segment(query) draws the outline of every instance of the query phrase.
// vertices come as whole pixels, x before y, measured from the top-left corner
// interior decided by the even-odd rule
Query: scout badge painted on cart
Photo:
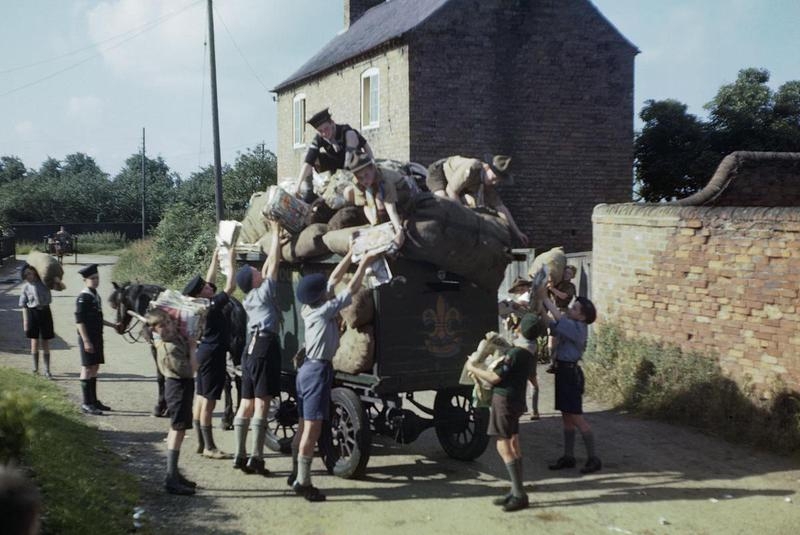
[[[435,309],[431,308],[424,310],[422,318],[423,324],[429,329],[425,342],[426,349],[434,356],[444,358],[451,357],[461,353],[462,337],[462,315],[459,309],[450,306],[443,296],[439,295],[436,302]]]

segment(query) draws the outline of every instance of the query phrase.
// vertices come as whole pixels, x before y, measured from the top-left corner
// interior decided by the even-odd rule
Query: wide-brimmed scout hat
[[[331,115],[328,107],[310,116],[312,117],[306,122],[312,126],[312,127],[317,128],[324,123],[331,120]]]
[[[297,300],[303,304],[309,305],[320,301],[325,294],[327,289],[327,278],[321,273],[305,275],[299,282],[296,291]]]
[[[361,154],[355,155],[348,168],[349,171],[354,174],[370,165],[375,165],[374,160],[365,153]]]
[[[514,183],[513,176],[510,174],[509,169],[512,158],[506,155],[494,155],[486,153],[484,157],[484,160],[498,177],[500,177],[506,184],[511,185]]]
[[[204,279],[198,275],[196,275],[187,283],[182,292],[184,296],[185,295],[191,297],[196,297],[203,289],[206,283]]]

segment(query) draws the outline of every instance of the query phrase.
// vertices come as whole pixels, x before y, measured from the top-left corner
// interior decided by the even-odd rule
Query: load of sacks
[[[496,291],[503,279],[506,266],[510,261],[511,234],[507,223],[489,210],[468,208],[460,204],[424,191],[413,196],[406,219],[406,240],[398,255],[414,260],[427,262],[464,278],[489,291]],[[263,214],[270,214],[282,220],[284,231],[281,240],[281,253],[284,261],[299,262],[332,254],[347,254],[353,232],[369,225],[361,207],[346,205],[344,190],[355,182],[350,171],[340,170],[324,180],[315,181],[315,191],[320,197],[309,205],[291,195],[290,185],[294,179],[279,182],[285,187],[273,186],[266,192],[253,193],[243,221],[238,243],[239,250],[255,250],[267,253],[270,247],[271,235]],[[378,166],[400,172],[417,184],[424,184],[424,168],[418,164],[402,164],[392,161],[379,161]]]
[[[27,256],[26,263],[34,268],[39,275],[42,281],[49,289],[59,291],[63,290],[67,287],[62,281],[64,273],[63,268],[56,258],[48,254],[35,250],[31,250]]]

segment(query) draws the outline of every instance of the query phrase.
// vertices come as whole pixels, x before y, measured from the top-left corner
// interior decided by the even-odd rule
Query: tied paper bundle
[[[384,252],[389,250],[392,246],[395,235],[394,227],[391,222],[388,222],[374,226],[357,230],[352,236],[352,258],[354,262],[358,262],[367,254],[371,252]]]
[[[492,331],[486,334],[483,340],[479,343],[477,350],[467,357],[467,361],[487,370],[492,370],[505,358],[508,351],[513,348],[513,344],[508,341],[496,332]],[[490,403],[491,397],[492,385],[480,379],[474,379],[469,376],[465,364],[458,383],[466,385],[474,385],[474,389],[473,394],[479,406],[486,406]]]
[[[208,299],[187,297],[175,291],[167,289],[160,293],[156,299],[150,303],[150,308],[157,308],[163,310],[178,323],[181,334],[191,339],[199,339],[202,334],[205,324],[208,307],[210,303]]]
[[[288,193],[278,186],[270,186],[267,191],[267,201],[263,209],[262,214],[267,217],[280,221],[283,227],[293,234],[297,234],[305,227],[307,218],[310,211],[310,205]]]
[[[219,248],[218,255],[218,262],[222,273],[229,279],[233,274],[230,271],[230,264],[229,257],[233,252],[233,248],[236,243],[243,224],[237,221],[229,220],[224,220],[219,223],[218,231],[215,239]]]

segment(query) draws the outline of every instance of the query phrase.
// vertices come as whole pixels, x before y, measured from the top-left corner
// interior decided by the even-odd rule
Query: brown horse
[[[109,303],[117,312],[116,321],[120,324],[119,332],[133,342],[141,340],[148,342],[155,363],[156,355],[149,328],[145,324],[141,324],[141,330],[136,334],[131,334],[141,322],[132,321],[132,316],[126,312],[130,310],[141,316],[146,314],[151,301],[157,298],[158,294],[164,290],[162,286],[126,282],[122,284],[112,283],[115,289],[109,298]],[[234,382],[237,388],[237,407],[241,397],[241,378],[234,370],[240,365],[246,341],[246,312],[238,300],[231,298],[222,312],[230,324],[228,343],[229,372],[226,377],[224,392],[224,400],[225,404],[222,421],[222,429],[233,429],[234,408],[231,387]],[[158,386],[158,400],[153,410],[153,416],[166,416],[166,402],[164,398],[164,377],[158,370],[156,365]]]

